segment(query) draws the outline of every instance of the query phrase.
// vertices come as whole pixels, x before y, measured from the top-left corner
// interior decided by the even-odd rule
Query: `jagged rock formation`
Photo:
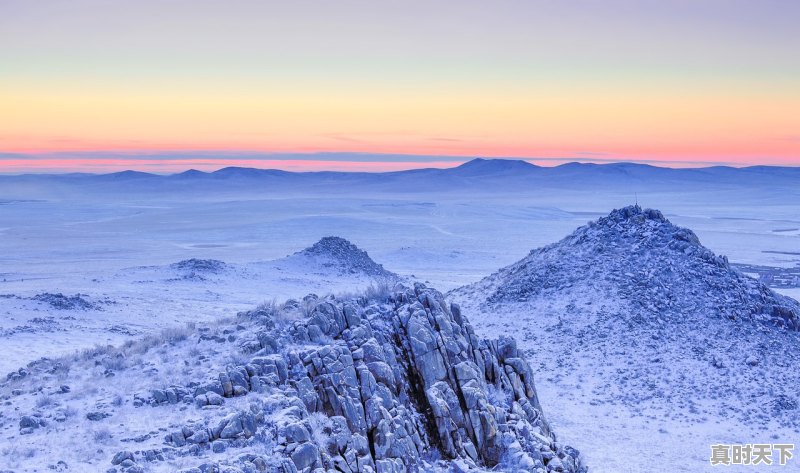
[[[308,297],[239,314],[230,323],[163,335],[168,342],[159,347],[158,338],[121,352],[105,348],[84,357],[121,385],[147,384],[148,374],[159,372],[153,358],[168,357],[194,376],[181,379],[172,374],[172,383],[165,386],[158,379],[151,389],[138,391],[110,403],[106,389],[97,390],[96,379],[83,389],[66,373],[71,362],[40,361],[0,387],[0,396],[13,400],[20,436],[34,443],[46,437],[51,444],[66,441],[60,437],[64,431],[77,432],[69,444],[97,433],[68,427],[75,417],[98,426],[117,426],[121,439],[118,448],[104,452],[107,471],[130,473],[171,471],[196,472],[354,473],[444,471],[585,472],[579,452],[559,443],[543,415],[530,367],[512,337],[484,340],[477,336],[458,306],[447,303],[441,293],[417,283],[413,288],[398,285],[391,295],[379,300]],[[78,416],[61,405],[65,396],[81,399],[80,405],[94,406]],[[124,359],[148,352],[151,346],[155,353],[126,368]],[[44,392],[52,392],[46,403],[34,398]],[[62,386],[35,386],[47,379]],[[65,458],[61,463],[74,464],[80,458]],[[160,428],[136,429],[156,423]],[[219,358],[231,360],[220,366]]]
[[[560,242],[531,251],[529,256],[483,280],[476,287],[485,294],[489,303],[519,302],[555,294],[576,284],[587,281],[597,286],[613,287],[616,297],[627,300],[632,305],[661,318],[675,318],[693,312],[735,319],[742,318],[763,321],[793,330],[800,330],[800,304],[790,298],[777,294],[763,284],[732,268],[725,256],[718,256],[703,246],[691,230],[674,226],[659,211],[632,206],[612,211],[608,216],[580,228]]]
[[[344,452],[341,460],[334,459],[334,464],[344,462],[351,471],[360,471],[360,465],[375,466],[376,471],[405,471],[413,465],[419,465],[421,456],[432,447],[438,448],[446,458],[461,459],[469,466],[495,466],[505,461],[510,469],[528,471],[547,465],[554,471],[580,471],[578,454],[573,449],[559,449],[541,412],[530,369],[511,338],[504,337],[495,342],[479,340],[456,306],[448,306],[440,294],[421,285],[395,293],[391,300],[393,307],[374,308],[372,312],[361,313],[353,303],[338,306],[331,302],[323,302],[315,307],[309,320],[293,327],[294,338],[302,341],[323,342],[334,340],[333,345],[297,354],[312,382],[299,391],[309,411],[326,413],[344,418],[352,434],[367,439],[372,457],[358,457],[358,450]],[[490,388],[504,398],[506,405],[493,404],[489,397]],[[348,453],[358,464],[346,460]]]
[[[370,258],[366,251],[362,250],[344,238],[332,236],[328,236],[321,239],[313,245],[293,255],[318,259],[324,266],[333,268],[343,273],[356,273],[379,278],[396,278],[395,274],[385,269]]]
[[[579,454],[569,447],[560,447],[542,415],[530,369],[512,339],[505,337],[492,343],[478,338],[457,307],[447,305],[441,294],[418,284],[415,288],[396,291],[387,305],[372,305],[366,308],[356,303],[309,299],[312,305],[308,319],[296,322],[288,329],[282,356],[262,354],[276,350],[275,333],[259,332],[248,346],[260,353],[245,366],[228,368],[226,373],[195,389],[195,404],[206,405],[215,395],[216,400],[262,390],[266,386],[287,386],[293,389],[284,393],[295,408],[286,424],[277,426],[286,439],[284,453],[293,463],[282,463],[283,471],[303,471],[308,468],[347,472],[396,472],[425,470],[425,455],[435,449],[446,459],[460,460],[464,469],[504,464],[508,471],[532,471],[549,466],[547,471],[582,471]],[[206,441],[254,436],[256,417],[251,413],[233,413],[200,435]],[[328,444],[313,443],[307,418],[316,413],[327,415],[333,433]],[[169,442],[194,442],[195,429],[187,427],[170,438]],[[272,324],[262,315],[262,323]]]

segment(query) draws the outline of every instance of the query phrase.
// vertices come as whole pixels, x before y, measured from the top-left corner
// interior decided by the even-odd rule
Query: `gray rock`
[[[93,411],[86,414],[86,419],[87,419],[91,421],[99,421],[106,418],[111,416],[111,414],[106,412],[98,411]]]
[[[120,451],[114,455],[111,461],[112,465],[117,465],[121,464],[124,460],[133,460],[134,458],[133,453],[126,451]]]
[[[196,444],[202,444],[206,443],[210,441],[210,437],[207,430],[205,428],[199,429],[191,434],[191,435],[185,438],[187,443]]]
[[[168,402],[167,394],[166,394],[165,390],[157,389],[156,389],[152,391],[152,397],[155,403],[164,403]]]
[[[313,466],[319,462],[319,450],[313,443],[303,443],[291,453],[291,458],[298,470],[302,470]]]
[[[225,442],[221,441],[217,441],[212,443],[212,451],[215,453],[221,453],[225,451],[226,450],[226,446]]]
[[[206,393],[207,403],[209,405],[213,405],[218,406],[223,404],[224,402],[224,398],[220,395],[214,392],[208,392]]]
[[[294,423],[286,426],[285,433],[286,441],[292,443],[292,442],[301,443],[306,442],[310,440],[310,435],[308,431],[305,426],[299,423]]]
[[[277,436],[277,450],[284,452],[284,461],[272,467],[278,472],[340,472],[362,473],[424,471],[423,453],[440,449],[443,459],[465,471],[499,469],[501,462],[513,458],[516,471],[545,471],[545,460],[569,473],[585,472],[578,452],[559,447],[542,414],[530,367],[509,336],[493,342],[478,338],[460,308],[447,304],[441,294],[418,283],[413,288],[399,287],[389,298],[366,307],[332,298],[308,298],[310,317],[271,330],[269,337],[285,350],[278,355],[257,351],[244,366],[229,366],[210,381],[193,385],[191,390],[177,386],[153,394],[154,403],[169,403],[171,391],[178,400],[185,396],[201,408],[223,405],[223,397],[247,394],[249,403],[243,411],[232,412],[208,425],[189,425],[179,429],[171,428],[165,440],[176,455],[197,455],[209,449],[217,454],[248,444],[247,439]],[[221,463],[201,464],[199,471],[257,471],[268,464],[250,453],[243,453]],[[244,400],[228,401],[242,409]],[[241,339],[253,340],[243,329]],[[280,411],[269,419],[271,410]]]
[[[235,439],[240,437],[249,438],[255,434],[256,426],[256,421],[253,414],[241,412],[232,414],[219,421],[211,431],[210,438]]]
[[[34,429],[40,426],[39,420],[37,418],[30,416],[24,416],[20,419],[19,426],[23,429],[27,428]]]

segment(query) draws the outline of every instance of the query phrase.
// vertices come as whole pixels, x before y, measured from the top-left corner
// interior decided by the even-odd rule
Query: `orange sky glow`
[[[95,0],[49,0],[45,2],[5,2],[0,5],[0,172],[97,172],[133,169],[155,172],[246,166],[301,170],[345,170],[386,171],[426,166],[445,167],[477,157],[516,157],[547,166],[573,161],[594,162],[632,161],[679,167],[712,165],[800,165],[800,31],[791,19],[800,14],[798,3],[766,1],[770,7],[739,0],[638,5],[621,0],[578,8],[562,2],[511,2],[493,6],[480,2],[406,3],[401,9],[358,0],[337,4],[232,1],[228,5],[202,0],[118,2],[113,8]],[[342,156],[347,153],[372,155],[347,162]],[[338,159],[326,159],[324,153],[341,153]]]

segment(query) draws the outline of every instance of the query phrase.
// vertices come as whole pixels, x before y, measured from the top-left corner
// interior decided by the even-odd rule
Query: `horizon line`
[[[229,151],[198,150],[188,151],[104,152],[8,153],[0,152],[0,175],[65,175],[70,174],[107,175],[125,172],[138,172],[147,174],[168,176],[193,171],[209,174],[225,169],[232,168],[300,173],[333,172],[353,173],[357,172],[386,173],[428,169],[443,169],[454,168],[469,162],[479,160],[522,161],[538,167],[554,168],[570,164],[595,165],[616,165],[623,164],[647,166],[665,169],[705,169],[719,167],[738,169],[757,167],[793,168],[800,167],[800,163],[762,163],[700,160],[681,160],[611,157],[604,157],[606,153],[578,152],[568,156],[554,157],[550,156],[538,157],[404,154],[335,151],[295,153],[233,152]]]

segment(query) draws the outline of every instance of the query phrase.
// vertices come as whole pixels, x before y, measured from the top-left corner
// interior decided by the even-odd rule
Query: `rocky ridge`
[[[243,313],[229,323],[169,334],[142,347],[133,344],[128,351],[99,350],[84,356],[122,387],[133,379],[142,385],[158,371],[147,352],[184,360],[184,376],[170,375],[171,382],[156,381],[151,389],[108,400],[109,393],[93,384],[79,405],[93,407],[77,415],[62,405],[62,399],[80,396],[78,387],[69,388],[69,362],[44,359],[13,375],[0,389],[4,400],[23,415],[13,415],[20,431],[10,438],[59,442],[59,432],[73,431],[71,442],[98,433],[68,428],[77,419],[113,430],[100,451],[97,467],[107,462],[101,471],[134,473],[147,471],[218,472],[319,472],[482,471],[488,469],[512,472],[585,471],[579,452],[558,442],[542,413],[531,369],[512,338],[479,339],[458,306],[447,303],[441,293],[417,283],[413,288],[400,286],[382,300],[319,298],[315,296]],[[143,359],[126,366],[125,359],[143,350]],[[163,424],[156,430],[136,429],[136,425]],[[60,463],[73,465],[80,458],[64,458]],[[0,427],[8,429],[10,424],[0,418]]]

